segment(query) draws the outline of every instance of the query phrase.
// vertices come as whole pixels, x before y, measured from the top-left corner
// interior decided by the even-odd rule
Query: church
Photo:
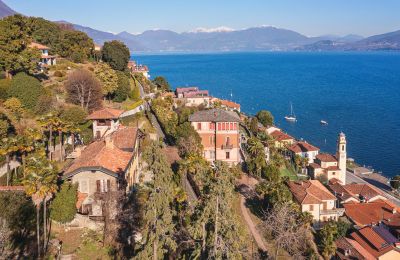
[[[342,185],[346,185],[346,164],[347,160],[346,145],[346,138],[345,133],[341,132],[338,137],[336,155],[334,156],[330,154],[325,153],[321,153],[317,155],[313,162],[308,166],[309,174],[313,179],[325,178],[328,182],[333,179],[336,179],[340,181]]]

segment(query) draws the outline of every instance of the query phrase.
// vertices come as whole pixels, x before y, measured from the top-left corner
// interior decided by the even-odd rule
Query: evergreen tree
[[[144,211],[145,230],[143,231],[144,235],[144,244],[139,250],[137,257],[139,259],[155,259],[153,260],[164,259],[176,249],[176,243],[174,240],[175,225],[173,221],[173,218],[176,213],[173,206],[175,185],[173,181],[173,173],[161,149],[160,145],[156,143],[153,143],[147,147],[143,154],[143,156],[148,166],[148,170],[154,174],[154,178],[151,189]]]
[[[243,234],[232,204],[234,200],[234,177],[226,163],[217,161],[213,172],[208,179],[204,189],[201,201],[197,207],[190,230],[194,239],[201,242],[195,243],[195,248],[193,252],[193,257],[217,259],[241,259],[244,247]]]
[[[56,221],[61,223],[65,223],[69,222],[73,220],[76,213],[77,189],[77,184],[65,183],[61,186],[61,189],[56,195],[51,205],[51,211],[50,218]]]
[[[24,107],[24,108],[29,109],[33,109],[36,107],[39,96],[43,93],[43,88],[39,80],[35,78],[24,73],[19,73],[12,79],[11,86],[9,89],[8,94],[11,97],[15,97],[19,99]]]
[[[272,112],[270,112],[266,110],[262,110],[258,112],[256,116],[259,122],[266,127],[266,126],[270,126],[273,125],[274,121],[274,119],[271,113]]]
[[[94,72],[95,74],[97,79],[99,79],[102,85],[102,91],[103,95],[109,98],[116,90],[118,87],[118,76],[117,74],[108,64],[104,63],[99,63],[95,68]]]
[[[165,78],[161,76],[157,76],[153,81],[153,82],[161,91],[166,92],[171,91],[170,86],[168,82]]]
[[[113,100],[117,102],[121,102],[125,101],[128,97],[131,91],[130,86],[129,76],[127,76],[124,72],[118,71],[116,71],[118,77],[117,88],[115,91]],[[133,100],[136,101],[136,99]]]
[[[110,42],[105,42],[103,47],[102,54],[103,61],[107,62],[114,70],[123,71],[127,70],[127,65],[129,61],[130,57],[130,52],[126,45],[122,42],[120,41],[114,40]]]

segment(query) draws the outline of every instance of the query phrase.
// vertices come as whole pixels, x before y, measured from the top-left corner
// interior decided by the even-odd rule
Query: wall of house
[[[323,204],[303,204],[301,206],[302,212],[308,212],[313,216],[313,220],[316,221],[327,221],[330,219],[338,220],[338,215],[334,213],[335,214],[325,214],[322,212],[324,209]],[[331,210],[336,208],[334,200],[327,200],[326,203],[326,208],[327,210]],[[309,207],[312,205],[312,209]]]
[[[320,165],[321,165],[322,168],[327,168],[333,166],[337,166],[337,162],[323,162],[317,159],[316,161],[317,161],[316,163]]]
[[[109,125],[99,125],[99,121],[97,120],[93,120],[93,125],[92,123],[93,129],[93,137],[96,138],[98,130],[100,132],[100,136],[103,137],[106,133],[106,135],[111,133],[117,130],[119,126],[120,125],[119,120],[109,120]]]
[[[208,108],[209,106],[210,108],[210,97],[197,97],[193,98],[185,98],[184,100],[185,106],[191,107],[194,106],[198,106],[203,105]]]
[[[137,138],[135,145],[135,149],[133,154],[133,158],[127,170],[125,178],[126,178],[127,186],[127,191],[130,191],[135,184],[139,183],[139,176],[140,178],[139,169],[139,138]]]

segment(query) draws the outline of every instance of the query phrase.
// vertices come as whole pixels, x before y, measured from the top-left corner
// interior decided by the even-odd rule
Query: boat
[[[297,120],[295,115],[293,111],[292,103],[290,103],[291,111],[290,115],[286,116],[285,117],[286,120],[290,122],[296,122]]]
[[[322,120],[320,121],[321,125],[328,125],[328,122],[324,120]]]

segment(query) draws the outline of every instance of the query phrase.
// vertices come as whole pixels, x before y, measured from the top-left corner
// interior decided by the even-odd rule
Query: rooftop
[[[306,181],[289,181],[288,186],[294,197],[300,204],[319,204],[323,202],[321,201],[328,200],[336,200],[336,197],[332,194],[330,192],[324,185],[317,180],[308,180]]]
[[[337,160],[333,155],[325,153],[321,153],[316,156],[316,159],[320,160],[322,162],[337,162]]]
[[[381,192],[379,191],[369,184],[353,183],[345,185],[342,185],[336,182],[337,183],[330,183],[329,186],[331,190],[337,193],[342,200],[346,200],[348,198],[353,197],[359,200],[360,196],[367,200],[367,201],[380,195],[382,196]]]
[[[124,111],[122,110],[110,108],[103,108],[103,109],[95,111],[86,118],[92,120],[103,119],[115,119],[119,118]]]
[[[224,109],[212,109],[208,110],[204,110],[196,112],[193,114],[189,116],[189,121],[192,122],[240,122],[240,117],[235,112],[223,110]]]
[[[277,141],[292,140],[293,140],[295,139],[291,136],[281,131],[277,130],[273,131],[270,135]]]
[[[183,94],[185,98],[202,97],[208,97],[209,95],[209,94],[208,90],[197,90],[199,91],[194,91],[184,92]]]
[[[303,141],[300,141],[296,143],[289,147],[289,151],[290,150],[295,153],[308,152],[315,151],[319,151],[319,148],[316,147],[308,143]]]
[[[200,89],[197,87],[185,87],[183,88],[176,88],[176,93],[181,94],[185,93],[186,92],[197,91]]]
[[[339,259],[375,259],[375,257],[366,250],[356,241],[350,238],[343,237],[341,238],[336,240],[335,242],[337,247],[336,254]]]

